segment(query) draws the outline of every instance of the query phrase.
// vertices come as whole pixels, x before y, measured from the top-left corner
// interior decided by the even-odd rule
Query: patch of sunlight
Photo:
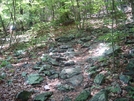
[[[99,57],[104,55],[106,51],[110,49],[109,44],[105,43],[99,43],[97,47],[96,48],[95,50],[94,48],[94,54],[91,55],[94,57]]]

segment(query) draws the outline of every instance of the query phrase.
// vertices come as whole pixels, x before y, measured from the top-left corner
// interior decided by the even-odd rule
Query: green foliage
[[[111,33],[108,33],[104,35],[99,37],[98,40],[102,40],[107,42],[119,42],[121,39],[124,38],[126,35],[120,31],[116,31],[116,32],[115,31],[113,35],[111,34],[112,32]],[[113,38],[111,39],[111,38]],[[112,39],[114,39],[112,40]]]
[[[131,98],[134,99],[134,87],[130,86],[128,86],[129,90],[129,93],[128,93]]]
[[[10,64],[7,60],[4,60],[0,61],[0,68],[4,67]]]

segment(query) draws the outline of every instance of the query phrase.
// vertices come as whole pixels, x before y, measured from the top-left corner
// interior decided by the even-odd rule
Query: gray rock
[[[134,76],[134,59],[131,59],[127,65],[126,68],[127,71],[123,73],[123,74],[131,76]]]
[[[52,58],[47,54],[42,54],[42,56],[40,57],[43,62],[50,62],[48,61]]]
[[[89,41],[88,43],[84,43],[82,46],[82,48],[88,48],[92,45],[91,44]]]
[[[113,101],[129,101],[129,99],[127,98],[117,98]]]
[[[87,68],[90,68],[88,70],[89,72],[97,70],[99,67],[97,66],[92,66]]]
[[[47,65],[49,64],[45,65],[42,65],[39,70],[39,73],[45,70],[47,70],[51,69],[51,65]]]
[[[112,82],[112,86],[108,87],[107,88],[108,91],[113,93],[117,93],[120,94],[122,90],[121,89],[120,85],[118,83],[114,82],[113,84]]]
[[[90,41],[92,37],[84,37],[80,39],[81,41],[85,42]]]
[[[70,98],[67,96],[65,96],[63,100],[64,101],[72,101],[71,98]]]
[[[34,70],[38,70],[42,67],[39,67],[35,65],[32,69]]]
[[[22,74],[22,77],[26,77],[27,76],[27,72],[22,72],[21,76]]]
[[[101,91],[92,97],[89,101],[108,101],[108,92],[105,90],[101,90]]]
[[[83,90],[75,99],[74,101],[86,101],[87,100],[90,95],[91,97],[91,94],[89,90]]]
[[[76,75],[70,78],[69,78],[68,82],[72,84],[73,86],[77,86],[81,84],[83,80],[83,76],[80,74],[81,75]]]
[[[29,74],[28,77],[28,83],[31,84],[37,84],[43,81],[43,78],[38,74]]]
[[[25,54],[26,53],[25,50],[19,50],[15,52],[14,55],[15,56],[21,56]]]
[[[126,67],[127,70],[134,71],[134,59],[131,59]]]
[[[13,65],[9,63],[9,64],[6,65],[6,68],[13,68]]]
[[[66,66],[70,66],[75,65],[75,62],[73,61],[67,61],[69,62],[65,62],[64,65]]]
[[[61,84],[57,86],[58,90],[63,91],[67,91],[65,92],[69,91],[74,90],[74,87],[70,85],[67,84],[63,85]]]
[[[61,61],[66,61],[67,59],[63,57],[58,56],[57,58],[56,56],[56,61],[60,62]]]
[[[47,77],[48,76],[52,75],[50,71],[44,71],[44,73]]]
[[[112,55],[113,53],[113,49],[111,45],[112,44],[107,44],[109,48],[104,51],[106,52],[102,53],[106,56],[107,55]],[[119,46],[115,45],[114,48],[114,52],[119,52],[121,50]]]
[[[57,59],[51,59],[50,58],[49,63],[54,66],[59,66],[59,63],[55,60]]]
[[[62,45],[58,48],[62,49],[66,49],[71,48],[71,45]]]
[[[74,38],[74,36],[64,36],[54,39],[59,42],[69,42],[73,40]]]
[[[105,78],[106,77],[102,74],[98,74],[98,76],[97,74],[94,80],[94,83],[97,84],[102,84],[104,82]]]
[[[130,80],[131,77],[126,75],[121,74],[119,77],[120,80],[126,84],[128,84]]]
[[[42,66],[39,70],[39,74],[40,73],[46,69],[43,67]]]
[[[50,79],[54,79],[59,77],[59,75],[57,74],[53,74],[55,75],[52,75],[48,78]]]
[[[31,96],[32,92],[26,91],[22,91],[18,93],[16,97],[16,100],[23,101],[28,101],[29,97]]]
[[[45,101],[50,97],[52,96],[53,92],[45,92],[47,93],[43,93],[35,96],[33,101]]]
[[[7,76],[7,74],[3,72],[2,74],[1,72],[0,78],[5,79]]]
[[[77,67],[73,68],[65,68],[61,71],[60,76],[62,79],[66,79],[71,77],[75,75],[77,75],[81,73],[81,68],[80,67]]]

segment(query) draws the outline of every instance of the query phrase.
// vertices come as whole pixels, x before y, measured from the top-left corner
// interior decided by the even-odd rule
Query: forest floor
[[[118,99],[122,98],[127,99],[122,101],[132,101],[134,85],[133,74],[129,75],[127,74],[129,70],[125,68],[127,67],[130,62],[132,71],[133,69],[133,44],[128,45],[124,43],[124,39],[118,44],[119,48],[114,47],[116,52],[115,57],[115,62],[113,62],[112,52],[109,44],[103,41],[98,40],[98,37],[105,34],[109,29],[98,28],[91,31],[83,31],[72,34],[71,32],[67,32],[69,33],[64,35],[59,35],[59,36],[48,41],[47,45],[36,48],[28,48],[24,50],[16,50],[16,44],[8,50],[7,50],[2,54],[0,56],[1,66],[4,68],[0,68],[1,79],[0,80],[0,101],[44,101],[42,100],[36,100],[36,96],[41,93],[52,92],[52,93],[45,101],[90,101],[94,97],[97,93],[104,89],[110,91],[108,95],[108,101],[120,101]],[[78,100],[78,95],[85,90],[90,91],[90,96],[89,96],[83,100]],[[32,92],[28,98],[28,100],[24,99],[25,93],[22,97],[19,93],[24,93],[24,91]],[[101,78],[97,78],[98,73],[103,75]],[[35,78],[39,76],[41,78]],[[33,78],[31,81],[30,77]],[[107,101],[106,99],[102,101]]]

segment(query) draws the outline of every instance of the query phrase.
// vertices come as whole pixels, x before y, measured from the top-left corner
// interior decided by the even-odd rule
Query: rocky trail
[[[133,101],[131,97],[133,96],[134,82],[133,75],[134,77],[134,61],[133,45],[129,46],[125,45],[120,45],[122,46],[115,45],[114,50],[116,54],[115,58],[116,66],[115,71],[112,70],[113,64],[113,60],[112,55],[113,53],[111,44],[103,42],[97,40],[97,35],[90,35],[89,33],[83,34],[84,35],[77,39],[74,35],[61,36],[55,39],[52,46],[45,47],[40,49],[37,49],[36,52],[31,51],[27,50],[20,50],[13,52],[5,52],[5,54],[0,56],[2,60],[6,58],[8,62],[6,63],[5,67],[0,69],[1,76],[0,85],[0,101]],[[132,92],[132,96],[130,96],[129,92]]]

